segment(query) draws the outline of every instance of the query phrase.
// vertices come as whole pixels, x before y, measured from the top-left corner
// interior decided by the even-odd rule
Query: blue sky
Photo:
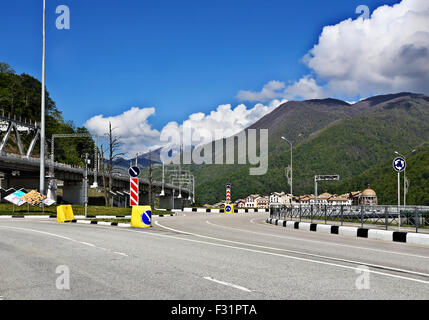
[[[355,9],[362,1],[327,0],[323,1],[302,0],[298,1],[273,0],[159,1],[126,0],[122,1],[47,0],[47,88],[67,120],[72,120],[79,126],[95,115],[115,116],[133,107],[145,108],[156,107],[156,115],[150,117],[153,128],[160,130],[169,121],[181,122],[194,112],[208,113],[219,105],[229,103],[236,105],[240,103],[236,96],[239,90],[259,90],[272,79],[285,82],[296,81],[309,72],[307,66],[299,61],[317,42],[323,27],[350,18],[356,19]],[[40,79],[41,71],[41,0],[2,1],[0,19],[1,40],[0,60],[8,63],[19,73],[26,72]],[[69,6],[71,13],[71,30],[56,30],[55,25],[56,15],[55,8],[62,4]],[[365,0],[365,4],[372,10],[383,4],[392,4],[400,1],[382,0]]]

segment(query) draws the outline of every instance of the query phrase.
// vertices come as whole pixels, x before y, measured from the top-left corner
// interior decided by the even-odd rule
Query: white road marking
[[[338,264],[303,258],[291,256],[270,252],[234,246],[216,243],[173,236],[167,235],[148,232],[143,232],[135,230],[116,228],[103,227],[101,226],[98,228],[103,228],[111,230],[117,230],[129,232],[137,233],[143,236],[152,236],[156,237],[167,238],[189,242],[196,243],[204,244],[212,246],[227,248],[243,251],[256,253],[290,259],[300,261],[308,262],[328,266],[356,271],[357,270],[361,271],[360,267],[354,267]],[[371,270],[365,271],[367,272],[393,278],[405,280],[424,284],[429,285],[429,281],[427,281],[401,276],[382,272]],[[166,229],[184,234],[193,235],[198,236],[196,237],[211,238],[219,241],[234,242],[224,239],[214,238],[196,234],[194,234],[177,230],[163,226],[157,222],[154,222],[159,226]],[[22,228],[0,226],[4,228],[13,228],[20,229]],[[82,227],[91,227],[86,225],[82,225]],[[243,244],[250,246],[256,246],[249,244]],[[28,230],[27,228],[22,230]]]
[[[81,241],[76,240],[71,238],[43,231],[33,229],[16,227],[8,226],[0,226],[0,228],[13,229],[23,231],[28,231],[41,234],[59,238],[62,239],[77,243],[87,246],[115,253],[108,249],[101,247],[99,247],[93,244],[87,242]]]
[[[208,277],[204,277],[204,279],[220,284],[231,287],[244,291],[248,292],[252,292],[252,291],[244,287],[230,283],[214,279],[215,278]]]
[[[325,241],[317,240],[313,240],[286,236],[282,236],[271,234],[262,233],[260,234],[268,235],[274,237],[287,239],[292,240],[302,241],[323,244],[332,246],[347,247],[352,248],[372,251],[393,254],[407,256],[426,259],[429,259],[429,256],[424,256],[393,251],[390,251],[379,249],[349,245],[334,243]],[[216,225],[220,227],[238,230],[259,234],[260,233],[256,232],[240,229],[235,228]],[[250,220],[250,222],[258,226],[264,227],[266,226],[254,222],[255,219],[261,219],[259,218],[255,218]],[[267,227],[274,226],[268,223]],[[390,242],[386,242],[387,245]],[[214,225],[216,224],[210,223]]]
[[[360,267],[353,267],[339,264],[331,263],[315,260],[291,256],[270,252],[234,246],[216,243],[173,236],[167,235],[148,232],[143,232],[135,230],[118,228],[119,229],[114,228],[104,227],[100,226],[99,228],[103,228],[111,230],[117,230],[135,233],[137,233],[143,236],[152,236],[156,237],[167,238],[189,242],[209,245],[212,246],[220,247],[261,254],[279,257],[283,258],[287,258],[299,261],[303,261],[328,266],[357,271],[355,270],[361,271]],[[424,284],[429,285],[429,281],[426,281],[402,276],[381,272],[372,270],[368,270],[367,272],[387,277],[405,280]],[[162,225],[155,221],[155,224],[163,228],[183,234],[193,235],[199,237],[207,238],[216,240],[221,241],[234,243],[234,241],[223,239],[210,237],[191,233],[178,230],[166,227]],[[255,245],[243,243],[244,245],[253,246],[257,246]],[[271,248],[277,250],[282,250],[277,248]],[[91,226],[86,225],[86,227],[91,227]],[[423,274],[428,277],[429,275]],[[82,227],[85,227],[83,224]]]
[[[124,253],[118,252],[113,252],[113,253],[127,257],[128,257],[128,255]]]
[[[163,235],[163,236],[177,239],[181,239],[187,241],[191,241],[210,244],[212,245],[226,247],[241,250],[260,253],[292,259],[302,261],[310,262],[318,264],[326,265],[355,270],[361,270],[361,269],[354,267],[347,266],[339,264],[331,263],[315,260],[286,255],[252,249],[244,248],[212,243],[208,242],[181,238],[171,236]],[[193,233],[186,232],[171,228],[163,226],[157,222],[154,223],[159,226],[168,230],[184,234],[225,242],[249,246],[268,249],[278,251],[288,251],[282,249],[263,246],[233,241],[201,235]],[[429,281],[427,281],[411,278],[391,274],[370,270],[368,272],[376,274],[384,275],[389,277],[398,278],[421,283],[429,284]],[[393,271],[399,271],[429,277],[429,274],[419,273],[417,272],[400,269],[391,268],[387,266],[377,266],[385,269]],[[360,265],[368,265],[367,263],[359,262]],[[150,235],[154,235],[156,234],[150,233],[144,233]]]
[[[95,245],[90,243],[79,241],[77,242],[91,247],[97,247]]]
[[[336,261],[362,265],[371,266],[376,268],[380,268],[385,269],[392,271],[403,272],[410,273],[422,276],[429,277],[429,274],[421,273],[413,271],[408,270],[400,269],[384,266],[374,264],[351,260],[320,255],[308,253],[300,251],[285,249],[261,246],[257,245],[249,244],[251,246],[266,248],[274,250],[282,251],[297,254],[305,255],[324,259],[334,260]],[[216,226],[218,225],[213,224],[208,221],[205,222],[207,223]],[[234,229],[236,228],[232,228],[230,229]],[[235,230],[239,230],[241,229],[237,229]]]

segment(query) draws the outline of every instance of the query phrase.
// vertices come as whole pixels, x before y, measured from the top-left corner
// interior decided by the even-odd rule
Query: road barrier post
[[[299,221],[301,221],[302,213],[302,209],[300,204],[299,217]]]
[[[343,213],[344,207],[342,204],[341,207],[340,212],[341,226],[343,226]]]
[[[363,229],[364,214],[364,206],[361,206],[361,226]]]
[[[59,205],[61,206],[57,206],[57,222],[62,223],[74,220],[74,216],[73,212],[72,207],[71,205]]]
[[[311,210],[310,215],[311,223],[313,223],[313,215],[314,205],[311,205]]]
[[[141,228],[147,228],[151,227],[152,216],[151,212],[152,210],[150,206],[133,206],[132,209],[131,221],[131,225],[132,227]]]

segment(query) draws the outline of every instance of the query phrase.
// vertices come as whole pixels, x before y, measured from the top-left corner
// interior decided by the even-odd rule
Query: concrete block
[[[293,228],[294,228],[295,221],[287,221],[286,226],[286,227]]]
[[[428,234],[414,233],[407,233],[406,242],[409,243],[427,245],[429,245],[429,236]]]
[[[368,232],[368,238],[371,239],[375,239],[389,241],[393,241],[393,231],[382,230],[370,229]]]
[[[299,229],[301,230],[305,230],[310,231],[310,227],[311,223],[301,222],[299,224]]]
[[[339,228],[339,235],[353,236],[357,237],[357,232],[358,228],[357,227],[353,227],[341,226]]]
[[[319,232],[326,233],[330,234],[331,232],[331,225],[317,224],[316,231]]]

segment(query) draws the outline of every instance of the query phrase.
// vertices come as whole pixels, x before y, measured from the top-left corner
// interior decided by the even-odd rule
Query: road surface
[[[0,219],[0,300],[27,299],[236,299],[429,299],[429,247],[297,230],[279,227],[265,223],[268,213],[247,213],[230,215],[207,213],[181,213],[173,217],[155,218],[151,229],[135,229],[95,225],[59,224],[52,220],[20,219]],[[58,279],[67,275],[64,268],[69,269],[70,289],[57,289]]]

